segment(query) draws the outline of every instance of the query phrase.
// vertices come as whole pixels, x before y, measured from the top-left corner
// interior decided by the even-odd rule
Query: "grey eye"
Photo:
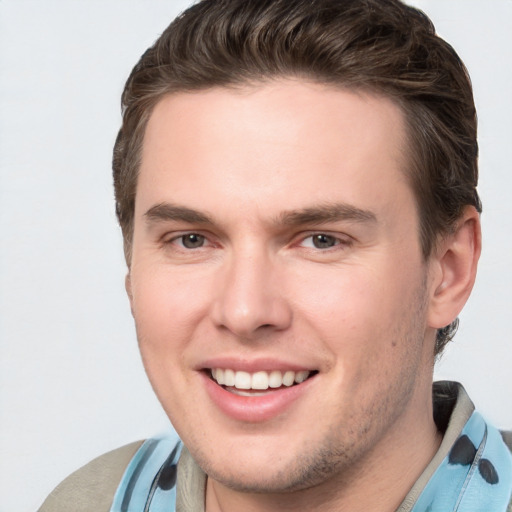
[[[188,249],[193,249],[198,248],[203,246],[206,238],[202,235],[195,233],[191,233],[182,236],[181,239],[183,246]]]
[[[328,235],[324,234],[316,234],[312,236],[312,242],[314,247],[320,249],[324,249],[332,247],[337,245],[337,239],[333,236]]]

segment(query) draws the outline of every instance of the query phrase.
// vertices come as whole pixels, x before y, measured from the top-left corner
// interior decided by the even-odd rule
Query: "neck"
[[[206,494],[206,512],[272,512],[303,511],[314,512],[322,510],[322,512],[365,512],[369,510],[376,512],[392,512],[396,510],[438,449],[442,438],[433,422],[431,390],[428,393],[417,391],[412,398],[412,406],[406,412],[381,439],[377,445],[354,465],[335,474],[328,480],[316,486],[298,491],[275,494],[262,494],[242,493],[228,488],[213,479],[208,479]]]

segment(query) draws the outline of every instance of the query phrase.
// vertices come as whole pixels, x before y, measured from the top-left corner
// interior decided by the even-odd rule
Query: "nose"
[[[274,331],[281,331],[289,327],[292,319],[292,311],[283,286],[283,273],[280,266],[262,251],[258,254],[253,251],[245,251],[239,254],[232,254],[219,276],[217,284],[217,292],[212,311],[213,320],[218,327],[226,329],[242,340],[252,340]]]

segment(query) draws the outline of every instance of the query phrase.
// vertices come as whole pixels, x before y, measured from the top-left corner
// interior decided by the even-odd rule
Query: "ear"
[[[468,206],[461,217],[454,232],[442,239],[434,255],[431,256],[431,289],[428,316],[428,322],[429,326],[437,329],[445,327],[455,320],[465,304],[472,290],[476,276],[477,266],[481,251],[481,228],[479,215],[474,207]]]
[[[127,293],[129,299],[131,312],[133,317],[133,297],[132,290],[131,277],[130,272],[128,272],[125,278],[125,289]]]

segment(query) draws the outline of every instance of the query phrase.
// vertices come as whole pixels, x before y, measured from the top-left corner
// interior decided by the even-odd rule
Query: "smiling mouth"
[[[291,387],[302,383],[318,373],[317,371],[310,371],[306,370],[296,371],[289,370],[284,372],[276,370],[272,371],[260,371],[252,373],[241,371],[237,371],[230,369],[213,368],[209,370],[212,380],[229,392],[242,396],[260,396],[274,390]]]

